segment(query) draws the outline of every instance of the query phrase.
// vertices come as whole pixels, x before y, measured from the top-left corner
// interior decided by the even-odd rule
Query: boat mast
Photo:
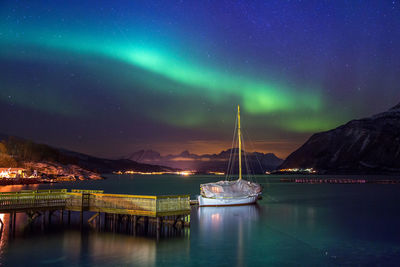
[[[240,107],[238,104],[238,134],[239,150],[239,180],[243,179],[242,178],[242,170],[241,153],[241,133],[240,116]]]

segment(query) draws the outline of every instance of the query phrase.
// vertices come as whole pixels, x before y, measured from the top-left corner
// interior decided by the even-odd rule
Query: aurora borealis
[[[242,105],[244,125],[254,144],[253,150],[273,152],[283,158],[300,145],[314,132],[333,128],[351,119],[367,116],[387,109],[400,102],[400,2],[395,1],[127,1],[3,1],[0,5],[0,132],[28,138],[53,145],[101,156],[121,156],[142,148],[151,148],[164,153],[174,153],[187,149],[195,153],[214,153],[229,147],[233,130],[236,105]]]

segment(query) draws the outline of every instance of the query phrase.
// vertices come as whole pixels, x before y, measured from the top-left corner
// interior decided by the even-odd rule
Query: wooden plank
[[[168,216],[179,215],[189,215],[191,212],[191,210],[182,210],[180,211],[173,211],[167,212],[169,211],[163,212],[157,212],[155,216],[160,217]]]
[[[147,195],[135,195],[119,194],[100,194],[94,193],[93,195],[103,196],[120,197],[138,198],[155,199],[157,198],[157,196]]]
[[[160,196],[156,196],[157,199],[162,198],[184,198],[189,197],[190,199],[190,195],[164,195]]]
[[[88,221],[90,223],[98,216],[99,216],[100,213],[97,213],[93,215]]]
[[[95,208],[89,208],[88,212],[89,211],[94,212],[103,212],[115,214],[134,215],[143,216],[156,217],[156,212],[141,210],[120,209],[107,208],[101,207],[97,207]]]
[[[71,192],[74,193],[100,193],[100,194],[104,192],[104,190],[87,190],[75,189],[71,189]]]

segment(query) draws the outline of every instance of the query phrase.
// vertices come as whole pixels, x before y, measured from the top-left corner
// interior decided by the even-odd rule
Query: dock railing
[[[44,190],[12,192],[0,193],[0,213],[13,212],[18,212],[26,210],[51,209],[51,208],[75,211],[82,211],[103,212],[108,213],[154,217],[176,215],[186,215],[190,214],[190,195],[184,195],[155,196],[139,195],[109,194],[104,194],[102,190],[73,190],[69,192],[65,189]]]
[[[66,194],[67,190],[65,188],[60,190],[42,190],[32,191],[26,190],[18,192],[4,192],[0,193],[0,212],[15,212],[33,209],[37,210],[53,208],[61,208],[65,206],[66,198],[67,198]]]
[[[134,215],[154,217],[156,216],[156,196],[127,195],[119,194],[91,194],[89,202],[90,209],[88,210],[94,211],[119,214]]]
[[[184,214],[190,213],[190,195],[170,195],[168,196],[157,196],[156,199],[157,201],[156,205],[156,209],[157,215],[162,216],[167,216],[172,214],[176,214],[180,212]]]

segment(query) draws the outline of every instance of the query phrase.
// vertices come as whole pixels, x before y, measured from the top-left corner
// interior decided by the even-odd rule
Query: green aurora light
[[[307,90],[296,88],[291,88],[282,83],[268,82],[250,77],[244,77],[238,74],[224,72],[213,67],[197,64],[188,59],[180,59],[177,51],[167,51],[142,44],[127,44],[123,42],[107,43],[81,36],[69,36],[61,38],[55,37],[54,34],[36,33],[41,38],[24,38],[24,40],[14,39],[13,41],[25,45],[31,45],[64,51],[68,51],[81,54],[96,54],[124,62],[161,76],[182,85],[179,94],[201,94],[214,104],[223,104],[227,97],[236,98],[243,107],[245,112],[252,114],[267,114],[279,112],[295,112],[299,111],[318,112],[322,106],[322,99],[317,90]],[[181,120],[174,116],[174,125],[194,127],[205,120],[191,120],[192,113],[188,113]],[[166,88],[162,85],[152,87],[161,91]],[[309,131],[316,130],[311,122]],[[149,81],[153,86],[155,82]],[[166,123],[171,121],[167,118]]]

